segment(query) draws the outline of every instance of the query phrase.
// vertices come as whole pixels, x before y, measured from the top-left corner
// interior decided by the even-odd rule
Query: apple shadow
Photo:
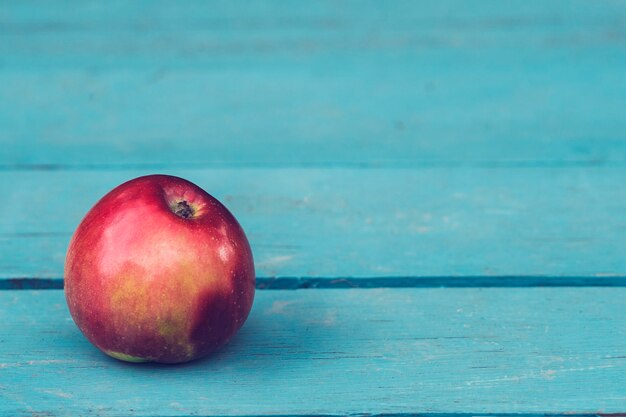
[[[203,369],[210,368],[224,364],[227,366],[239,357],[246,357],[249,349],[255,342],[255,334],[264,332],[264,322],[248,318],[241,330],[227,343],[214,352],[208,355],[188,362],[167,364],[155,362],[135,363],[121,361],[103,354],[106,360],[119,366],[148,370],[171,369],[181,370],[188,369]]]
[[[344,352],[338,352],[334,342],[345,339],[350,331],[354,331],[354,324],[341,326],[335,322],[336,297],[318,297],[313,304],[306,291],[268,291],[257,294],[252,310],[245,324],[229,343],[210,355],[189,362],[177,364],[145,363],[125,363],[112,358],[105,359],[116,366],[129,368],[139,372],[148,372],[173,370],[193,373],[197,371],[206,372],[242,372],[241,375],[261,373],[271,379],[276,378],[283,370],[290,369],[295,361],[315,359],[324,364],[333,359],[339,359]]]

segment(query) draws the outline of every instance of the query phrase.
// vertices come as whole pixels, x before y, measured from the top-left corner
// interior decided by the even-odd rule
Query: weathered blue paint
[[[606,165],[626,163],[625,133],[626,61],[623,22],[626,18],[626,4],[622,1],[483,1],[470,4],[463,1],[341,2],[329,0],[304,6],[271,1],[243,7],[226,3],[187,2],[183,8],[167,2],[123,1],[60,5],[29,1],[3,2],[0,18],[0,168],[136,167],[162,170],[172,166],[236,167],[317,166],[484,166]]]
[[[605,282],[626,275],[626,215],[626,168],[576,168],[522,170],[509,168],[419,169],[223,169],[167,171],[191,179],[224,202],[240,221],[247,233],[254,251],[257,273],[261,277],[302,277],[336,279],[344,277],[450,277],[454,280],[488,276],[493,282],[500,276],[547,277],[553,282],[562,277],[599,278]],[[146,173],[141,171],[25,172],[0,172],[0,194],[8,201],[28,202],[32,210],[13,210],[11,205],[2,205],[3,214],[0,218],[0,278],[62,278],[65,252],[72,233],[88,209],[105,193],[125,180]]]
[[[232,343],[212,358],[180,366],[134,365],[111,360],[87,342],[70,319],[62,291],[0,291],[0,415],[20,416],[40,413],[61,416],[90,413],[102,416],[247,415],[281,414],[286,415],[388,413],[485,413],[577,413],[620,412],[626,409],[626,317],[624,313],[626,289],[591,288],[449,289],[415,289],[259,291],[250,318]]]
[[[179,367],[129,366],[106,358],[85,342],[69,319],[61,291],[0,291],[0,415],[20,416],[129,415],[316,415],[467,417],[478,414],[535,417],[568,413],[579,417],[626,412],[626,355],[625,288],[590,288],[626,285],[626,117],[626,1],[544,0],[297,2],[214,2],[122,1],[0,1],[0,266],[0,288],[62,288],[62,261],[71,232],[94,201],[119,182],[145,173],[162,172],[189,177],[223,200],[242,222],[255,250],[260,289],[310,289],[306,291],[260,291],[250,320],[233,343],[212,359]]]

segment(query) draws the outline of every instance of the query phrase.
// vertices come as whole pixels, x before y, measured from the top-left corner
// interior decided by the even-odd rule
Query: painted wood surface
[[[590,413],[620,412],[626,410],[626,320],[623,313],[626,289],[577,289],[536,288],[530,289],[415,289],[259,291],[250,318],[233,342],[212,358],[181,366],[126,364],[104,356],[86,341],[72,322],[61,291],[0,291],[0,414],[15,416],[49,415],[72,416],[87,412],[98,416],[243,415],[275,414],[290,415],[340,415],[358,413],[482,412],[535,413],[553,412]]]
[[[185,7],[169,2],[42,2],[26,1],[0,3],[0,167],[5,169],[170,167],[277,166],[493,166],[625,165],[626,160],[624,104],[626,93],[626,3],[622,1],[485,1],[468,3],[461,1],[316,2],[307,5],[260,2],[243,7],[227,2],[186,2]]]
[[[625,168],[605,168],[572,167],[524,170],[507,168],[423,169],[224,169],[171,171],[198,184],[223,201],[238,218],[249,236],[255,254],[257,275],[261,277],[310,277],[334,280],[339,278],[428,277],[491,277],[495,282],[501,275],[539,277],[539,285],[565,277],[597,278],[610,283],[612,277],[623,285],[626,272],[626,216]],[[65,253],[71,234],[89,208],[103,195],[117,185],[142,173],[138,171],[39,172],[0,171],[0,195],[14,204],[2,204],[0,220],[0,272],[3,278],[62,278]]]
[[[524,1],[246,2],[246,8],[231,2],[106,1],[0,1],[0,196],[0,288],[62,288],[63,256],[72,232],[88,208],[111,187],[138,175],[160,172],[188,177],[222,200],[237,216],[248,233],[255,253],[259,288],[310,288],[305,291],[259,291],[250,319],[233,343],[211,359],[176,367],[126,365],[103,356],[84,339],[69,318],[62,291],[0,291],[0,416],[340,415],[430,413],[442,417],[505,413],[537,417],[546,413],[585,415],[626,412],[626,288],[596,288],[592,286],[626,286],[626,194],[623,184],[626,179],[626,1]],[[576,288],[527,288],[568,285]]]

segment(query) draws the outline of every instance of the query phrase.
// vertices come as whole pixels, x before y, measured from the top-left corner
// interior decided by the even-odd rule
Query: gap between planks
[[[610,276],[499,276],[461,276],[457,277],[437,276],[412,277],[408,276],[374,277],[340,277],[332,278],[310,277],[257,277],[255,287],[259,290],[332,289],[340,289],[409,288],[520,288],[543,287],[626,287],[626,276],[618,275]],[[0,290],[63,289],[63,278],[6,278],[0,280]]]
[[[626,417],[626,413],[573,413],[565,412],[563,413],[394,413],[374,414],[366,413],[344,414],[292,414],[286,415],[276,414],[271,414],[271,417]],[[266,417],[269,415],[225,415],[223,416],[210,416],[213,417]],[[201,417],[204,415],[194,414],[192,415],[161,415],[158,417]],[[133,415],[133,417],[148,417],[150,416]],[[32,415],[38,415],[37,413]]]
[[[485,168],[498,169],[517,168],[521,169],[544,168],[573,168],[577,167],[600,168],[621,168],[626,167],[626,160],[575,159],[573,160],[485,160],[481,161],[441,160],[390,161],[332,162],[313,162],[299,161],[278,163],[274,162],[251,161],[243,162],[223,162],[213,161],[205,163],[182,162],[164,163],[153,162],[143,163],[128,163],[106,164],[102,163],[84,164],[73,163],[63,164],[56,163],[16,164],[0,164],[0,171],[93,171],[102,170],[109,171],[142,170],[193,169],[240,168],[253,169],[282,168],[303,169],[405,169],[409,168],[418,169],[441,168]]]

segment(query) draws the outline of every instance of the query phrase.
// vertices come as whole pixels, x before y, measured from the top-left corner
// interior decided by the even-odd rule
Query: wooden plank
[[[496,281],[507,276],[522,276],[519,280],[530,279],[532,285],[558,285],[559,280],[577,279],[587,285],[597,278],[600,285],[609,285],[613,278],[623,285],[626,274],[626,259],[623,255],[626,247],[626,190],[623,186],[626,168],[572,168],[552,169],[470,168],[456,169],[220,169],[167,171],[193,181],[224,202],[238,218],[246,231],[254,251],[258,276],[326,279],[343,285],[339,278],[377,278],[379,287],[388,276],[390,286],[398,286],[403,276],[417,280],[441,277],[430,285],[444,285],[447,277],[477,279],[477,285],[497,285]],[[112,187],[146,172],[136,171],[88,171],[79,173],[64,171],[0,171],[0,194],[7,203],[0,205],[0,270],[3,278],[61,278],[65,251],[72,232],[88,209]]]
[[[626,411],[626,320],[624,313],[626,289],[579,288],[575,289],[534,288],[530,289],[413,289],[269,291],[258,292],[250,319],[232,343],[212,358],[182,366],[132,365],[107,358],[86,341],[71,320],[61,291],[1,291],[0,301],[0,414],[15,416],[47,415],[64,416],[91,414],[103,416],[132,415],[144,416],[207,415],[343,415],[359,413],[614,413]]]
[[[383,54],[382,58],[396,57],[413,53],[455,49],[479,53],[486,49],[507,51],[507,59],[517,54],[520,58],[531,51],[546,55],[555,54],[555,49],[591,51],[592,48],[623,48],[622,20],[626,14],[626,3],[622,0],[592,3],[582,0],[561,0],[552,2],[515,0],[506,4],[493,0],[467,5],[461,0],[444,0],[431,5],[426,2],[389,1],[382,5],[376,1],[344,2],[340,5],[330,0],[308,5],[288,4],[276,0],[246,7],[215,2],[208,7],[204,1],[189,1],[184,9],[165,1],[110,1],[105,3],[87,2],[78,5],[71,1],[59,2],[54,6],[31,0],[14,4],[4,1],[1,20],[3,62],[10,66],[38,67],[42,62],[48,67],[108,68],[163,64],[179,67],[204,66],[208,63],[240,64],[251,59],[261,64],[271,64],[277,58],[282,62],[331,54],[356,55],[362,57]]]
[[[150,71],[108,72],[96,75],[64,71],[60,72],[0,71],[0,138],[3,148],[0,159],[2,169],[82,169],[94,167],[129,168],[256,166],[347,166],[404,167],[473,165],[486,166],[622,165],[626,164],[625,121],[621,116],[626,94],[626,64],[607,66],[584,65],[584,70],[572,61],[555,70],[550,61],[502,75],[499,69],[461,63],[449,70],[417,63],[404,63],[399,70],[388,69],[381,76],[373,67],[356,73],[353,64],[341,66],[337,73],[320,76],[292,68],[257,70],[170,71],[153,86]],[[431,93],[422,91],[429,82],[441,86]],[[558,75],[566,68],[573,68],[581,74]]]
[[[626,94],[626,45],[622,21],[626,19],[625,1],[599,2],[485,1],[470,5],[460,1],[360,3],[317,2],[306,6],[271,2],[241,8],[225,3],[188,2],[183,9],[166,2],[116,2],[55,5],[28,1],[3,3],[0,12],[0,167],[5,169],[113,167],[258,166],[341,166],[504,165],[513,166],[626,164],[624,101]]]

